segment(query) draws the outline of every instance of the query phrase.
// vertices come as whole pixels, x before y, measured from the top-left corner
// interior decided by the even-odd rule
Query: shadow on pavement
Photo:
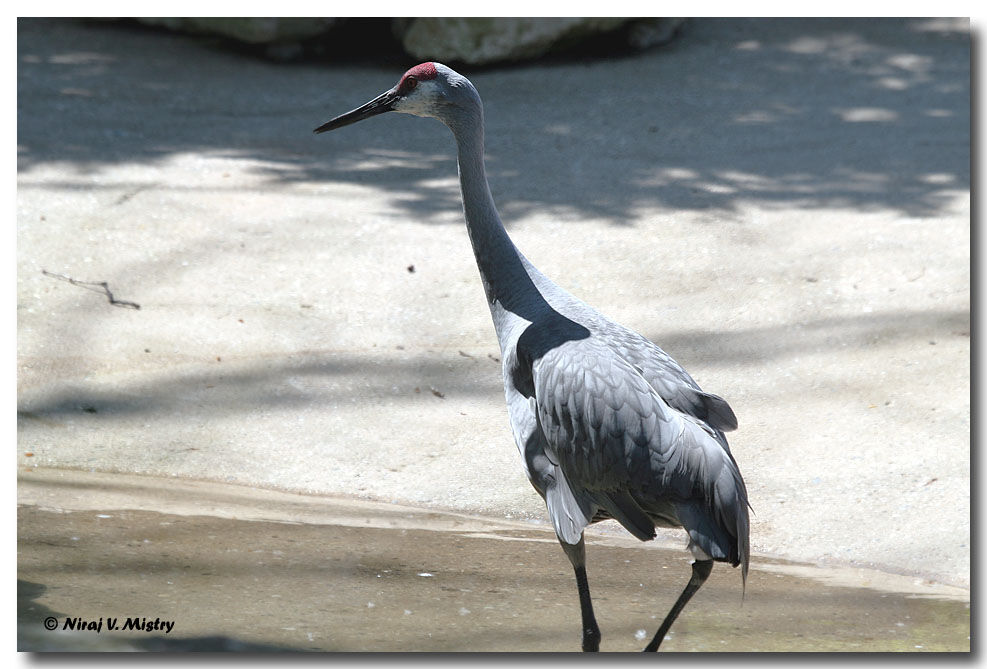
[[[969,189],[969,35],[962,23],[919,19],[850,19],[732,20],[696,19],[672,45],[659,53],[586,62],[558,62],[477,74],[474,80],[487,103],[487,150],[492,189],[507,223],[536,209],[599,218],[615,224],[633,224],[641,208],[731,212],[738,200],[801,208],[895,209],[908,216],[933,216],[947,201],[944,191]],[[311,137],[311,128],[391,86],[401,72],[385,68],[271,64],[212,49],[191,37],[98,23],[47,19],[18,20],[18,162],[21,173],[42,162],[65,161],[83,174],[117,161],[155,163],[177,152],[204,151],[252,158],[269,184],[338,181],[371,185],[382,190],[411,217],[427,222],[434,213],[460,208],[458,188],[429,185],[455,175],[454,146],[444,127],[397,114],[328,139]]]

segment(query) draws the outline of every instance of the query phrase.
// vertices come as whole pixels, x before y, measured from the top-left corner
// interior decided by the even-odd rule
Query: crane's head
[[[334,118],[315,129],[316,134],[336,129],[385,112],[394,111],[438,119],[455,130],[455,126],[459,120],[482,112],[479,96],[469,80],[441,63],[424,62],[408,70],[395,86],[360,107]]]

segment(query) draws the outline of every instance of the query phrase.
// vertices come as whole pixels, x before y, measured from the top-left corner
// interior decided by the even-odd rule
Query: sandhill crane
[[[527,477],[545,502],[557,537],[575,572],[582,619],[582,650],[599,651],[600,631],[593,612],[585,565],[584,527],[601,520],[614,519],[642,542],[655,538],[655,526],[685,528],[694,558],[691,578],[645,650],[656,651],[678,614],[710,574],[714,560],[741,566],[742,582],[746,585],[749,557],[749,519],[746,487],[723,432],[737,428],[736,416],[725,400],[702,390],[689,374],[664,351],[644,337],[612,321],[556,285],[532,265],[513,244],[498,215],[486,179],[483,154],[484,120],[481,98],[469,80],[441,63],[426,62],[409,69],[395,86],[360,107],[316,127],[315,133],[330,131],[391,110],[439,120],[451,129],[457,143],[459,173],[467,228],[502,354],[503,378],[511,425]]]

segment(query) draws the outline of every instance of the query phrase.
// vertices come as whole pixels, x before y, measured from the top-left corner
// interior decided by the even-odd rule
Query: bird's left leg
[[[668,614],[654,637],[644,650],[646,652],[655,652],[678,615],[693,595],[705,581],[711,572],[713,563],[712,559],[702,560],[697,559],[692,564],[693,575]]]
[[[559,542],[573,566],[577,583],[580,603],[583,633],[582,642],[582,651],[587,652],[598,652],[601,635],[593,610],[585,567],[585,550],[584,539],[581,534],[579,541],[576,545],[566,543],[560,538]]]

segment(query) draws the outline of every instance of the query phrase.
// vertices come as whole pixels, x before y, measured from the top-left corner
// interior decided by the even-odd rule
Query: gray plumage
[[[655,538],[655,527],[685,527],[695,559],[692,579],[646,650],[656,650],[677,614],[708,575],[713,560],[741,566],[742,581],[746,584],[749,556],[748,494],[724,433],[737,427],[737,419],[725,399],[702,391],[689,374],[664,351],[644,337],[608,319],[549,280],[518,251],[500,221],[485,176],[483,153],[483,107],[475,87],[464,77],[439,63],[424,63],[408,71],[396,86],[363,106],[316,128],[316,132],[331,130],[389,110],[436,118],[451,128],[457,143],[459,172],[467,227],[502,353],[504,386],[512,429],[529,481],[544,499],[555,531],[576,572],[583,622],[583,649],[597,651],[600,637],[592,610],[585,570],[583,531],[588,524],[612,517],[641,541]]]

